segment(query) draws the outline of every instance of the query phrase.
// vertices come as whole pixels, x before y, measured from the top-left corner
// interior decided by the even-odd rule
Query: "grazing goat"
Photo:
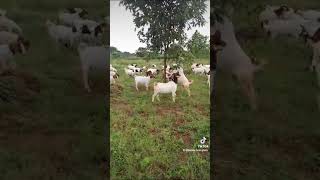
[[[174,103],[175,101],[176,94],[178,79],[180,75],[178,74],[180,73],[177,73],[173,74],[169,82],[165,83],[154,83],[154,94],[152,96],[152,102],[154,102],[154,98],[157,97],[157,100],[160,101],[159,96],[159,94],[166,94],[171,93],[172,95],[172,99]]]
[[[139,84],[140,86],[140,84],[145,86],[147,91],[148,91],[149,85],[151,78],[153,78],[154,77],[150,71],[148,72],[146,72],[146,76],[135,76],[135,86],[137,91],[139,91],[138,86]]]
[[[10,19],[5,16],[0,16],[0,30],[2,30],[16,33],[21,35],[22,34],[22,30],[20,26],[16,24],[13,20]]]
[[[124,68],[125,73],[129,76],[132,76],[133,77],[137,74],[139,73],[133,70]]]
[[[306,23],[306,20],[301,20],[301,19],[299,20],[280,20],[266,21],[263,23],[263,27],[266,31],[271,37],[272,39],[280,35],[290,35],[296,38],[299,38],[299,36],[302,30],[301,28],[301,24]]]
[[[89,86],[88,78],[90,68],[91,69],[101,70],[105,70],[106,65],[109,60],[109,48],[104,46],[88,46],[88,45],[84,43],[80,43],[78,47],[78,52],[80,57],[82,72],[83,77],[84,87],[88,92],[92,92]]]
[[[0,74],[4,71],[10,68],[9,67],[9,66],[13,69],[14,69],[16,65],[14,62],[10,62],[10,61],[15,55],[20,53],[21,54],[25,54],[23,42],[19,41],[15,42],[17,43],[13,43],[4,45],[0,45],[0,64],[1,66],[0,70]]]
[[[261,12],[259,16],[259,20],[261,23],[267,20],[268,21],[279,19],[284,19],[287,13],[292,11],[293,10],[284,5],[280,6],[273,6],[275,7],[270,6],[266,6],[265,10]]]
[[[22,37],[16,34],[10,32],[4,31],[0,31],[0,45],[15,44],[15,43],[20,44],[22,52],[24,53],[29,49],[30,43],[28,40],[26,40]]]
[[[300,10],[296,10],[295,13],[300,15],[304,18],[308,20],[315,21],[320,21],[320,11],[312,10],[308,10],[304,11]]]
[[[217,63],[217,68],[218,68],[227,73],[235,76],[238,80],[246,96],[249,98],[252,110],[257,108],[256,96],[254,87],[253,83],[254,77],[254,73],[262,68],[265,63],[258,66],[252,64],[251,60],[246,54],[241,47],[236,38],[233,25],[231,21],[227,17],[223,17],[223,23],[217,22],[212,28],[216,32],[213,36],[218,36],[220,43],[223,39],[222,47],[224,45],[223,49],[217,52],[216,56],[218,60]],[[216,37],[212,37],[213,40]]]
[[[85,17],[84,16],[88,14],[85,10],[80,11],[82,12],[76,13],[71,13],[61,12],[58,14],[58,18],[61,24],[68,26],[73,26],[75,21],[78,20],[80,20]]]
[[[56,44],[61,43],[67,47],[73,47],[74,45],[74,43],[79,34],[78,34],[76,29],[62,25],[57,25],[52,22],[49,20],[48,19],[46,23],[48,31],[48,32],[51,37],[55,42]]]

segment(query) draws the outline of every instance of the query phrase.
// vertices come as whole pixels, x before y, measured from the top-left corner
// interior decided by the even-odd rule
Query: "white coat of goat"
[[[69,27],[62,25],[57,25],[55,24],[49,20],[46,23],[49,35],[55,42],[56,43],[63,43],[64,45],[68,45],[73,46],[75,41],[79,34],[78,34],[74,28]]]
[[[293,20],[293,19],[291,20],[275,20],[267,22],[265,22],[263,26],[266,31],[266,32],[270,33],[271,38],[274,38],[280,35],[290,35],[296,38],[299,38],[299,36],[302,30],[300,25],[307,22],[307,20],[301,20],[303,19],[297,20]]]
[[[258,66],[252,64],[251,60],[241,47],[236,38],[233,24],[227,17],[223,17],[223,23],[218,22],[211,28],[215,31],[212,32],[221,32],[221,38],[226,44],[222,51],[217,51],[217,68],[228,74],[233,75],[237,78],[245,94],[249,98],[250,104],[252,109],[256,109],[257,105],[255,91],[253,83],[254,77],[254,73],[262,68],[265,63]]]
[[[160,101],[159,96],[159,94],[167,94],[171,93],[172,95],[172,99],[174,103],[175,101],[178,79],[179,74],[175,74],[173,75],[172,76],[172,81],[170,81],[166,83],[154,83],[154,94],[152,96],[152,102],[154,102],[154,98],[157,97],[157,100]]]
[[[23,33],[22,29],[17,23],[10,19],[5,16],[0,16],[0,30],[3,30],[16,33],[21,34]]]
[[[14,69],[16,65],[15,62],[11,61],[14,56],[15,55],[19,53],[21,54],[25,54],[24,47],[22,43],[20,42],[16,42],[16,43],[7,44],[3,45],[0,45],[0,74],[4,71],[8,69],[9,68]]]
[[[300,15],[304,18],[308,20],[315,21],[320,21],[320,11],[312,10],[307,10],[303,11],[301,10],[297,10],[296,13]]]
[[[149,88],[149,84],[151,79],[152,73],[150,72],[145,73],[148,75],[146,76],[137,76],[133,77],[135,78],[135,86],[137,91],[139,91],[138,86],[140,85],[144,85],[144,87],[145,85],[147,92]]]
[[[78,52],[80,57],[82,72],[84,85],[85,89],[89,92],[91,92],[89,85],[88,78],[90,68],[91,69],[99,70],[100,71],[105,70],[109,57],[109,48],[104,46],[88,46],[88,45],[84,43],[80,43],[79,47],[78,48]]]

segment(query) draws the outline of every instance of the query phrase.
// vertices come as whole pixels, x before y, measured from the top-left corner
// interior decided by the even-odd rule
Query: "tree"
[[[206,22],[203,16],[206,10],[206,0],[163,0],[159,1],[143,0],[121,0],[119,3],[127,8],[133,14],[135,26],[138,31],[138,37],[140,41],[147,44],[147,48],[164,55],[164,65],[166,69],[167,63],[167,59],[168,57],[167,52],[171,44],[184,41],[186,39],[186,35],[185,30],[189,30],[193,27],[199,26],[203,26]],[[164,81],[166,75],[164,72]]]
[[[190,40],[187,43],[187,47],[190,52],[196,57],[198,58],[205,57],[209,57],[209,48],[208,37],[201,34],[197,31],[192,35],[192,36]]]
[[[148,48],[140,47],[139,47],[135,54],[136,54],[137,57],[139,57],[143,58],[149,55],[147,54],[149,53],[147,49]]]

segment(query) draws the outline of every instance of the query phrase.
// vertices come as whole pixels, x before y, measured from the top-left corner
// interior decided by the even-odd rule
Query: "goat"
[[[10,65],[13,70],[16,66],[16,65],[14,62],[10,62],[10,61],[15,55],[21,53],[19,54],[24,54],[26,53],[24,47],[23,42],[19,41],[15,42],[17,43],[6,44],[4,45],[0,45],[0,66],[1,64],[0,74],[4,71],[8,69],[8,65],[9,67]],[[11,65],[9,64],[11,63]]]
[[[166,94],[171,93],[172,95],[172,99],[174,103],[175,101],[176,94],[178,79],[180,75],[178,74],[180,73],[177,73],[173,74],[169,82],[165,83],[154,83],[154,94],[152,96],[152,102],[154,102],[154,98],[157,97],[157,100],[160,101],[159,96],[159,94]]]
[[[254,77],[254,73],[260,70],[267,63],[262,63],[261,65],[257,66],[253,64],[250,59],[243,50],[237,40],[235,34],[233,25],[231,21],[227,17],[223,17],[223,23],[217,22],[212,28],[215,32],[214,36],[216,35],[220,40],[224,42],[220,44],[223,46],[223,50],[217,51],[216,55],[218,60],[217,63],[217,68],[227,73],[235,76],[239,81],[243,91],[250,100],[250,104],[252,109],[256,109],[257,107],[256,96],[254,87],[253,83]],[[215,37],[211,38],[215,40]]]
[[[145,86],[147,91],[148,91],[149,85],[151,78],[153,78],[154,77],[150,71],[148,71],[147,73],[146,71],[146,76],[137,76],[133,77],[135,78],[135,86],[137,91],[139,91],[138,86],[140,84],[144,85]]]
[[[102,46],[88,46],[88,45],[84,43],[80,43],[78,47],[78,51],[80,58],[82,71],[84,86],[86,90],[90,93],[91,91],[88,80],[89,70],[95,68],[93,69],[100,70],[105,70],[106,65],[109,60],[109,48]]]
[[[22,34],[22,28],[18,25],[12,20],[8,18],[5,16],[0,16],[0,30],[3,30],[16,33],[18,34]]]

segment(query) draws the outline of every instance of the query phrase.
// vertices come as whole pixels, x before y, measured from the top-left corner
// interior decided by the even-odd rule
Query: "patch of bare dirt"
[[[175,107],[163,106],[161,107],[157,107],[157,112],[159,115],[160,116],[171,115],[175,115],[179,117],[182,117],[184,114],[183,109],[180,107]]]

